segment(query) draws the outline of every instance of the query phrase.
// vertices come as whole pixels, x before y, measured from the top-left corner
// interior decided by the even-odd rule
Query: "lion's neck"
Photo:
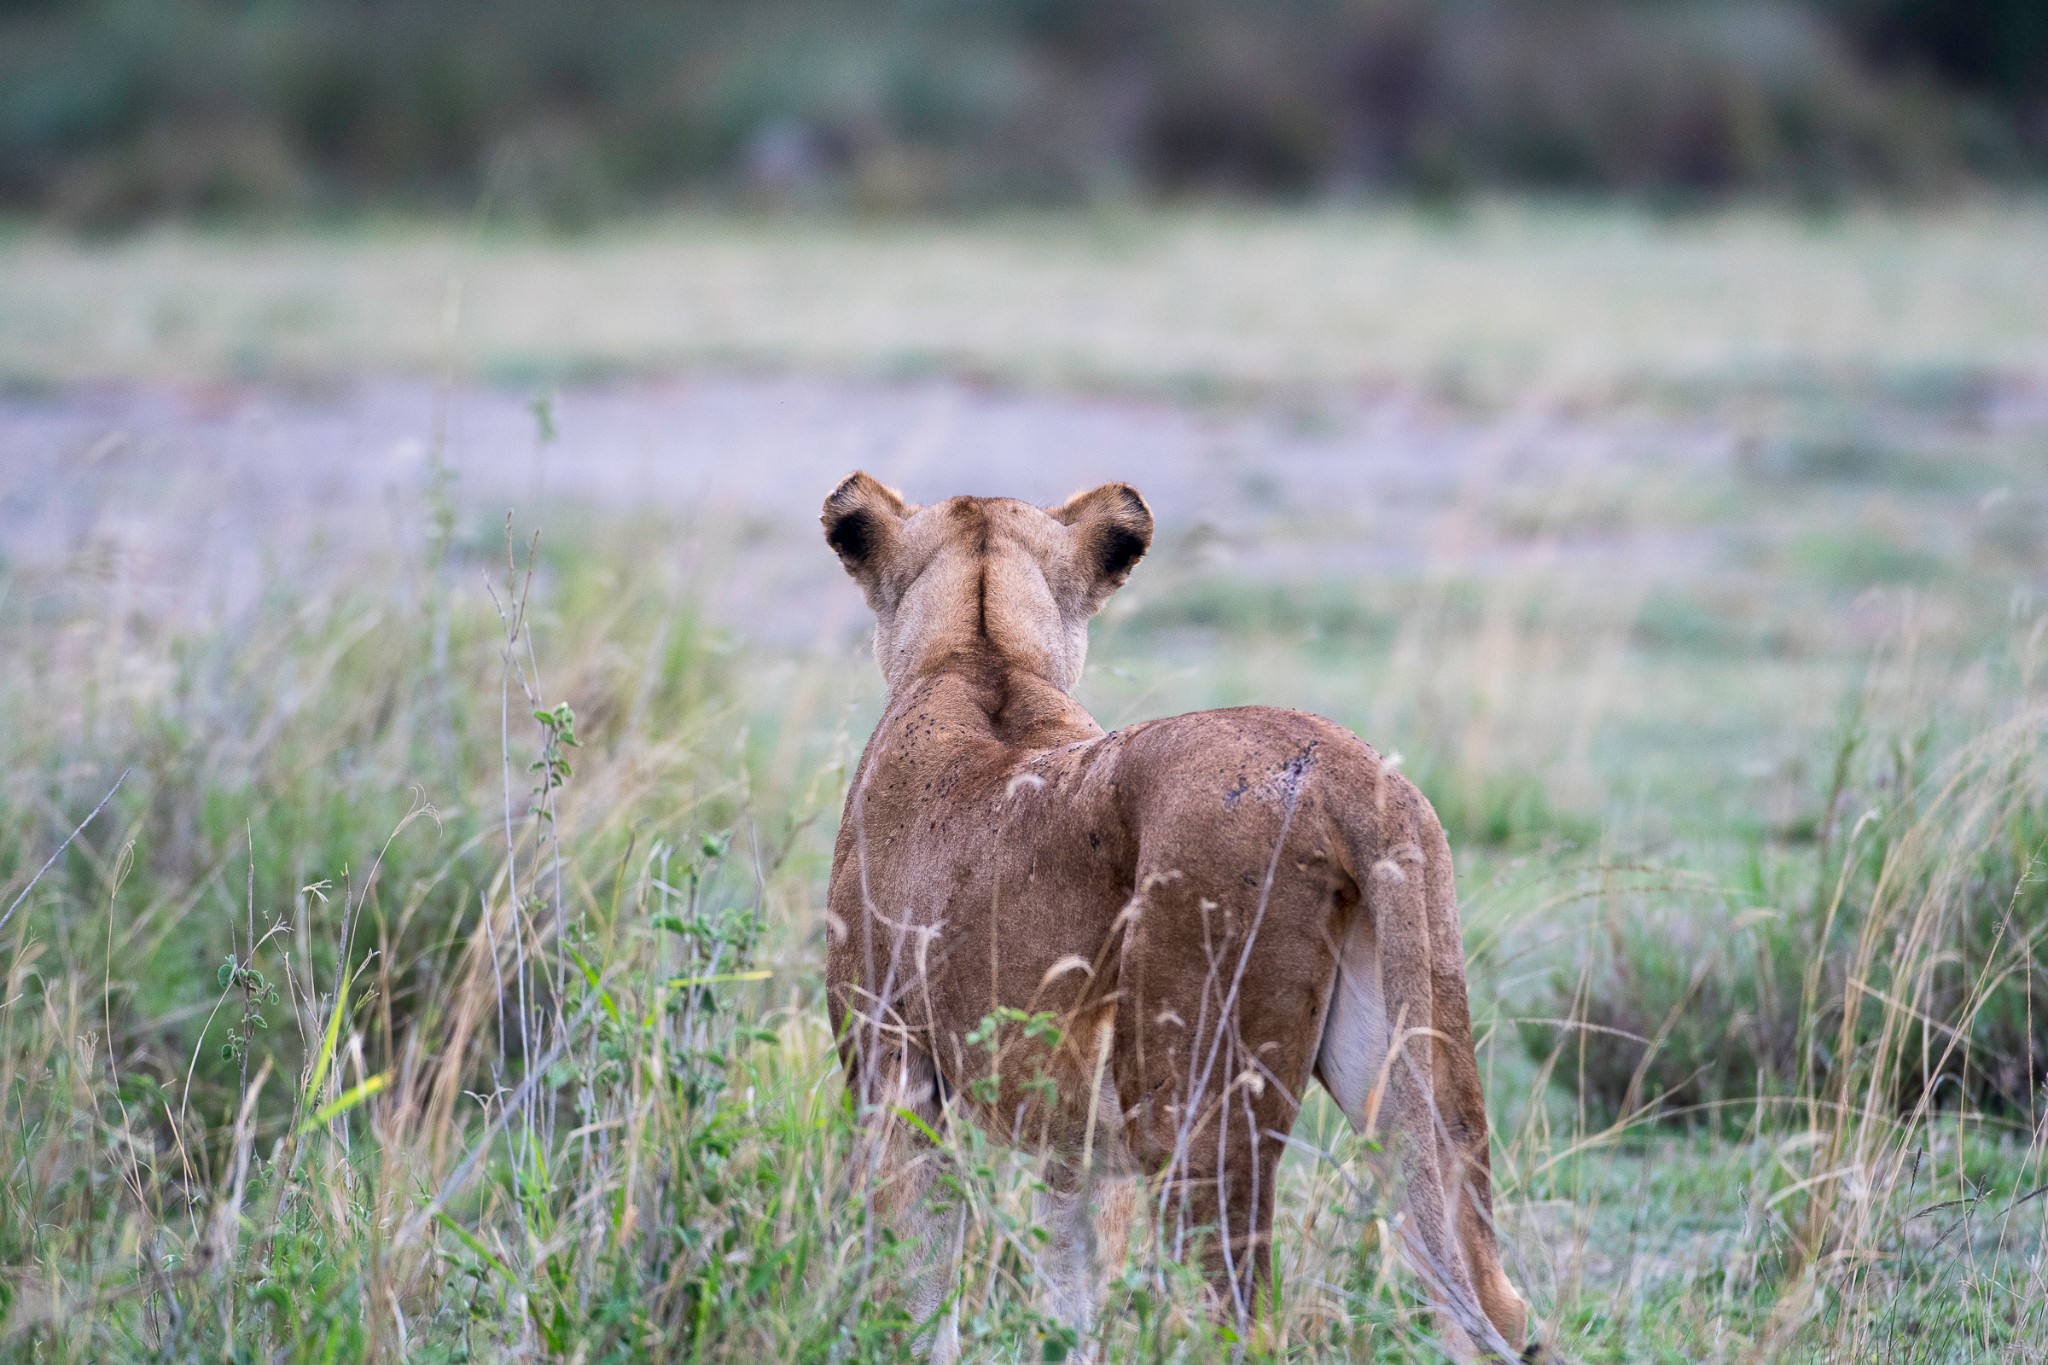
[[[887,713],[892,717],[906,710],[938,709],[963,740],[994,741],[1010,748],[1049,748],[1099,736],[1103,730],[1072,696],[1040,676],[992,657],[969,655],[940,661],[891,689]]]

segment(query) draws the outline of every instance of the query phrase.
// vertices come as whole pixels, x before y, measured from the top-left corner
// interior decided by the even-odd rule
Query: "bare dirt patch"
[[[665,384],[576,389],[550,398],[545,419],[521,392],[383,380],[312,398],[256,388],[122,387],[0,403],[0,542],[14,570],[126,575],[163,610],[226,610],[294,577],[294,565],[363,538],[416,548],[430,531],[421,508],[440,486],[465,532],[512,511],[527,528],[570,516],[663,515],[698,533],[676,553],[710,557],[727,582],[718,610],[745,635],[799,638],[819,623],[820,590],[840,577],[815,531],[819,500],[841,474],[862,466],[924,501],[967,490],[1050,502],[1101,479],[1132,480],[1152,499],[1167,543],[1259,576],[1343,578],[1485,568],[1542,540],[1552,563],[1669,574],[1698,564],[1696,536],[1620,505],[1643,480],[1726,475],[1739,443],[1713,424],[1620,414],[1592,419],[1537,405],[1481,419],[1410,394],[1292,409],[1202,409],[1157,402],[1011,392],[947,380],[897,384],[810,378],[702,377]]]

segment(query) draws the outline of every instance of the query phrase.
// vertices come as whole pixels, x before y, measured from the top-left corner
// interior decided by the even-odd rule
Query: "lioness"
[[[1048,1158],[1042,1213],[1052,1236],[1036,1270],[1053,1309],[1089,1351],[1103,1278],[1121,1264],[1138,1176],[1155,1177],[1162,1238],[1203,1258],[1219,1312],[1255,1315],[1268,1279],[1276,1171],[1310,1076],[1321,1081],[1357,1128],[1389,1138],[1405,1199],[1402,1240],[1460,1356],[1515,1356],[1525,1343],[1526,1306],[1501,1269],[1492,1222],[1488,1127],[1470,1027],[1450,848],[1429,802],[1354,734],[1313,715],[1255,706],[1184,715],[1105,733],[1070,694],[1082,671],[1089,621],[1150,547],[1154,518],[1134,488],[1108,483],[1047,510],[1005,498],[957,497],[920,509],[863,472],[850,475],[824,502],[825,537],[871,606],[888,703],[852,779],[828,887],[828,1002],[864,1127],[863,1176],[917,1257],[906,1289],[929,1359],[957,1354],[957,1310],[946,1310],[962,1225],[935,1185],[933,1139],[951,1113]]]

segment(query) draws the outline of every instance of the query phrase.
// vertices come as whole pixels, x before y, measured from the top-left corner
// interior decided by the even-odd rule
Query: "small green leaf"
[[[444,1210],[435,1210],[435,1216],[438,1222],[449,1231],[487,1267],[508,1281],[515,1278],[509,1268],[476,1237],[458,1223]]]
[[[340,1095],[337,1099],[321,1108],[302,1123],[299,1131],[302,1136],[320,1127],[380,1092],[389,1082],[389,1073],[381,1073],[371,1077]]]
[[[311,1074],[301,1101],[301,1108],[310,1107],[328,1073],[331,1064],[336,1054],[340,1031],[347,1007],[348,985],[345,979],[330,1016],[320,1049],[316,1056]]]
[[[922,1118],[908,1108],[898,1107],[893,1111],[896,1116],[914,1127],[936,1146],[943,1146],[943,1141],[937,1132]]]
[[[773,973],[767,969],[750,970],[671,979],[668,984],[672,989],[685,989],[693,987],[732,982],[748,982],[769,979]]]

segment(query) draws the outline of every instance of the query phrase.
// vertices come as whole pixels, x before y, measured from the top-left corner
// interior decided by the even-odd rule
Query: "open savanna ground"
[[[86,245],[20,230],[0,241],[0,1166],[0,1355],[27,1360],[899,1360],[912,1328],[877,1286],[904,1252],[871,1224],[821,994],[824,875],[847,775],[881,703],[860,601],[818,534],[819,500],[857,466],[926,501],[963,491],[1052,500],[1111,477],[1137,484],[1158,514],[1155,549],[1097,623],[1082,698],[1105,724],[1249,700],[1320,711],[1396,755],[1441,811],[1456,850],[1507,1265],[1566,1360],[2037,1360],[2048,1337],[2048,979],[2048,733],[2048,213],[2011,204],[1916,216],[1657,218],[1620,211],[1482,205],[1453,220],[1394,213],[1044,217],[949,226],[655,221],[563,241],[403,224],[287,238],[175,232]],[[1213,1324],[1189,1275],[1140,1230],[1103,1320],[1111,1360],[1438,1360],[1363,1140],[1318,1093],[1281,1171],[1278,1303],[1248,1341]],[[947,1136],[971,1219],[959,1283],[972,1359],[1063,1359],[1072,1346],[1033,1300],[1032,1168],[965,1130]]]

